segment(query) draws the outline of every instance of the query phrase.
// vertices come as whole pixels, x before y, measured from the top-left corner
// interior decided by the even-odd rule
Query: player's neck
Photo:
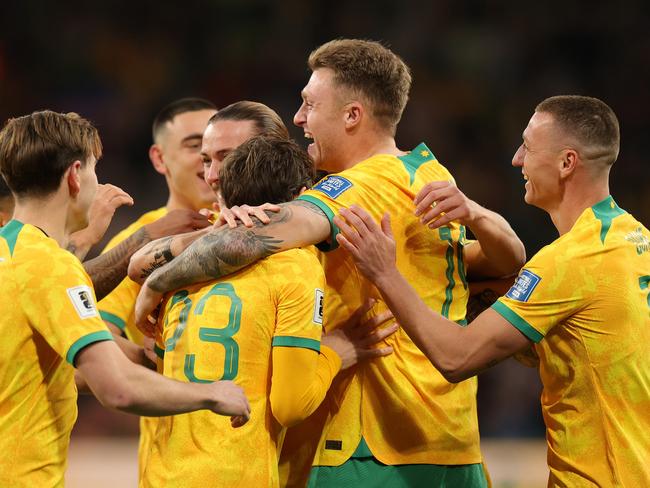
[[[610,195],[608,181],[607,180],[599,182],[592,182],[588,185],[584,184],[571,188],[566,189],[559,204],[549,213],[554,224],[561,236],[570,231],[580,216],[585,210],[593,206]]]
[[[56,196],[44,198],[33,198],[23,199],[16,202],[13,218],[23,223],[32,225],[38,227],[50,237],[56,240],[59,245],[64,248],[68,245],[70,232],[68,218],[68,205]]]
[[[186,199],[179,195],[175,193],[170,193],[168,200],[165,206],[168,211],[179,210],[196,210],[192,204]]]
[[[396,145],[394,137],[388,135],[382,136],[360,135],[349,143],[344,164],[346,170],[360,162],[380,154],[386,154],[398,156],[406,153],[399,150]]]

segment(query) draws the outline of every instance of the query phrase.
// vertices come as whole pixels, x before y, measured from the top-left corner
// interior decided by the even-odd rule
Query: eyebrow
[[[184,143],[191,140],[198,139],[202,139],[202,134],[194,133],[196,134],[191,134],[185,137],[181,140],[181,143]]]

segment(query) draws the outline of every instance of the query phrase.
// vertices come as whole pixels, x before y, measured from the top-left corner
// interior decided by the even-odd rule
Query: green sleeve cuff
[[[538,343],[545,337],[540,333],[527,322],[517,314],[500,301],[496,301],[491,307],[529,339],[535,343]]]
[[[304,348],[320,352],[320,341],[312,339],[298,337],[288,336],[275,336],[272,341],[272,347],[297,347]]]
[[[126,327],[126,322],[121,318],[109,312],[101,310],[99,312],[101,318],[105,321],[117,326],[120,330],[124,331]]]
[[[154,346],[154,351],[158,358],[163,359],[164,359],[165,351],[165,350],[161,348],[156,344]]]
[[[296,199],[306,201],[315,205],[325,214],[329,221],[331,230],[330,241],[329,243],[325,241],[317,244],[316,247],[323,252],[328,252],[337,249],[339,246],[336,237],[341,230],[334,224],[333,220],[335,216],[332,210],[322,201],[310,195],[302,195]]]
[[[73,366],[77,354],[85,347],[93,343],[97,342],[113,340],[112,334],[107,330],[100,330],[83,336],[74,342],[66,354],[66,361]]]

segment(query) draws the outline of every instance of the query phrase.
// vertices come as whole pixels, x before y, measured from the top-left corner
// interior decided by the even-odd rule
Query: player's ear
[[[167,174],[167,169],[163,159],[163,154],[162,147],[158,144],[152,144],[149,150],[149,156],[152,163],[154,167],[157,172],[164,175]]]
[[[299,196],[303,194],[308,188],[305,186],[304,186],[300,189],[299,194]]]
[[[364,107],[358,101],[354,101],[347,104],[345,108],[345,119],[346,129],[350,130],[356,128],[360,123],[364,115]]]
[[[563,150],[561,156],[560,177],[565,178],[571,175],[575,170],[578,164],[579,156],[576,150],[568,148]]]
[[[74,198],[79,194],[80,190],[81,183],[80,182],[81,178],[79,173],[81,168],[81,163],[79,160],[75,160],[66,171],[64,175],[64,179],[66,182],[70,196]]]

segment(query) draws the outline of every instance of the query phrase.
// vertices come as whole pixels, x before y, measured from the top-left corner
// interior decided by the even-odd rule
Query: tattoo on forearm
[[[150,236],[144,227],[142,227],[111,250],[93,259],[83,263],[85,269],[91,278],[95,289],[97,300],[100,300],[113,290],[126,275],[130,258],[135,251],[151,240]]]
[[[293,206],[298,206],[302,207],[319,216],[327,218],[327,216],[321,208],[314,204],[310,202],[303,200],[294,200],[286,205]]]
[[[291,206],[300,203],[296,201],[281,205],[280,212],[266,212],[271,222],[266,225],[253,218],[255,226],[250,229],[240,225],[235,229],[221,228],[207,234],[193,243],[169,264],[154,272],[148,282],[148,286],[157,292],[165,292],[195,283],[219,278],[232,273],[258,260],[277,252],[283,248],[284,240],[274,235],[277,227],[290,222],[294,214]],[[307,202],[300,202],[308,204],[311,211],[315,209],[322,215],[321,209]]]
[[[150,275],[153,271],[172,261],[174,257],[171,251],[171,243],[173,238],[172,236],[156,241],[155,245],[145,254],[153,257],[152,259],[148,264],[146,268],[142,269],[140,277],[144,279]]]

